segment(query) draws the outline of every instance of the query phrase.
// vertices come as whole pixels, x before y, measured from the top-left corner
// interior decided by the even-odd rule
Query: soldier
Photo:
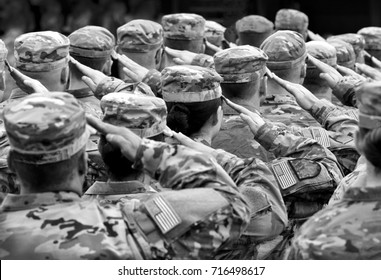
[[[260,89],[265,87],[267,81],[264,77],[265,71],[265,65],[268,58],[266,54],[260,49],[247,45],[230,48],[219,52],[214,57],[216,71],[222,76],[223,80],[221,84],[223,95],[233,102],[242,106],[251,111],[256,112],[259,110],[261,96]],[[223,121],[220,130],[212,143],[213,148],[217,148],[222,149],[239,157],[244,158],[256,157],[266,162],[275,157],[266,151],[260,144],[253,139],[252,133],[247,125],[240,117],[238,112],[223,103]]]
[[[153,139],[158,141],[163,139],[163,132],[166,127],[166,123],[167,111],[165,103],[162,99],[150,96],[125,92],[118,92],[114,93],[110,93],[103,97],[101,101],[101,108],[104,113],[103,122],[122,127],[128,128],[140,137],[145,138]],[[101,135],[98,148],[106,165],[108,173],[108,181],[104,182],[96,181],[86,192],[83,196],[91,198],[95,197],[103,201],[115,201],[127,195],[141,193],[155,190],[149,186],[157,187],[152,182],[151,178],[142,172],[132,168],[133,163],[123,156],[122,152],[108,142],[104,135]]]
[[[103,123],[95,118],[89,117],[88,122],[106,136],[107,141],[121,150],[124,156],[134,163],[134,168],[145,171],[159,181],[166,188],[175,190],[151,195],[142,200],[126,200],[119,204],[100,206],[96,200],[84,201],[80,199],[82,184],[86,171],[86,163],[84,149],[89,134],[86,128],[85,113],[74,97],[67,93],[50,93],[49,95],[35,94],[28,97],[16,105],[5,108],[4,113],[5,126],[9,137],[12,149],[9,156],[10,165],[18,175],[22,183],[22,195],[9,195],[5,197],[0,209],[0,246],[2,259],[185,259],[200,259],[210,258],[217,250],[238,238],[247,224],[249,212],[248,206],[238,192],[235,185],[224,171],[211,159],[197,152],[182,146],[174,146],[141,138],[128,129]]]
[[[366,159],[366,179],[358,181],[345,192],[343,200],[332,205],[319,212],[306,222],[295,237],[289,255],[289,259],[380,259],[381,251],[380,241],[381,233],[378,229],[381,225],[381,212],[379,207],[381,199],[380,194],[380,182],[381,154],[379,142],[381,107],[381,83],[364,83],[357,91],[360,113],[359,130],[356,140],[356,145]]]
[[[79,62],[93,69],[101,71],[106,75],[110,75],[112,62],[111,57],[111,52],[113,51],[115,43],[115,38],[107,29],[97,26],[86,26],[75,31],[68,36],[70,43],[70,55]],[[86,112],[95,116],[101,119],[102,114],[100,107],[100,103],[91,90],[82,80],[82,73],[75,67],[71,67],[70,70],[71,74],[70,83],[70,93],[74,95],[80,102],[83,106]]]
[[[250,15],[245,17],[244,17],[237,21],[235,26],[237,31],[238,35],[237,45],[249,45],[259,47],[265,39],[271,35],[274,31],[274,24],[266,18],[258,15]]]
[[[364,63],[364,55],[365,41],[364,37],[358,34],[354,33],[346,33],[344,34],[338,35],[330,37],[332,39],[339,39],[348,43],[351,44],[354,50],[356,58],[356,62],[359,63]]]
[[[224,34],[226,28],[220,24],[214,21],[206,20],[205,25],[205,37],[208,42],[219,48],[222,48],[222,42],[225,41]],[[205,53],[211,55],[213,55],[210,53]]]
[[[356,33],[362,36],[365,40],[365,49],[370,55],[375,57],[379,60],[381,60],[381,27],[366,27],[361,29]]]
[[[275,17],[275,30],[290,30],[295,31],[303,35],[304,40],[307,40],[308,34],[308,28],[309,20],[308,16],[304,13],[300,11],[292,9],[280,9],[277,13]]]
[[[117,28],[117,45],[116,50],[119,54],[123,54],[135,62],[149,70],[154,69],[159,69],[162,62],[163,52],[163,29],[161,25],[155,22],[148,20],[133,20]],[[129,80],[128,76],[122,71],[123,65],[118,64],[119,76],[122,80]]]
[[[336,51],[337,60],[337,64],[348,68],[354,70],[355,68],[356,56],[353,48],[352,45],[342,40],[335,38],[330,37],[332,38],[328,38],[327,42],[333,46],[335,47]]]
[[[70,42],[67,37],[57,32],[49,31],[43,31],[41,32],[36,32],[26,33],[21,35],[15,39],[14,47],[16,63],[16,68],[26,75],[41,82],[49,91],[64,91],[68,89],[69,83],[69,48]],[[28,93],[19,88],[14,88],[11,93],[10,99],[17,99],[27,96]]]
[[[305,43],[303,37],[298,32],[285,30],[278,31],[270,36],[262,43],[261,48],[268,56],[267,67],[278,76],[283,79],[298,84],[302,84],[306,74],[306,65],[307,53]],[[280,86],[274,80],[268,80],[267,96],[261,108],[261,112],[265,118],[276,122],[280,122],[288,126],[308,127],[312,126],[321,127],[313,117],[298,106],[294,98],[285,89]]]
[[[307,67],[306,76],[304,80],[303,86],[313,93],[314,95],[320,99],[324,98],[325,99],[331,101],[332,97],[332,90],[329,86],[326,81],[320,78],[319,76],[321,72],[318,70],[314,64],[307,60]],[[320,41],[311,41],[306,43],[307,53],[312,56],[321,61],[335,68],[337,65],[336,48],[326,42]]]

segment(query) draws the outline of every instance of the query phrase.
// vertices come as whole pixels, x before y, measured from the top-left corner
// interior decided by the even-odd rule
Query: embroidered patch
[[[320,174],[321,170],[321,166],[317,163],[308,159],[305,159],[302,158],[298,159],[290,160],[289,163],[296,174],[296,175],[299,180],[311,179],[316,177]]]
[[[282,162],[276,163],[272,165],[272,168],[276,177],[278,182],[282,188],[282,189],[286,189],[296,184],[297,182],[290,167],[287,162],[288,161],[284,161]]]
[[[312,133],[312,138],[318,142],[321,145],[326,148],[330,147],[330,139],[328,134],[327,131],[321,128],[312,128],[311,135]]]
[[[153,200],[147,201],[145,205],[152,218],[153,218],[163,234],[167,233],[181,223],[181,219],[170,205],[166,202],[164,198],[160,196],[156,196]]]

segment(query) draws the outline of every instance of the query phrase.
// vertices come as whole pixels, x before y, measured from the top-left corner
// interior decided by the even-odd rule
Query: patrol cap
[[[51,92],[48,94],[35,93],[28,96],[20,102],[16,104],[12,103],[5,107],[3,113],[4,123],[11,149],[15,151],[16,160],[27,163],[34,164],[44,164],[58,162],[69,159],[86,145],[89,135],[89,131],[87,130],[85,114],[84,110],[74,96],[68,93],[58,92]]]
[[[275,29],[278,30],[291,30],[296,31],[302,34],[304,34],[308,29],[309,20],[307,15],[304,13],[300,11],[292,9],[280,9],[277,13],[275,19]]]
[[[4,61],[7,57],[8,51],[4,42],[0,39],[0,61]]]
[[[205,24],[205,38],[211,43],[217,46],[221,46],[221,43],[224,38],[224,33],[226,29],[225,27],[218,23],[214,21],[211,21],[207,20]]]
[[[123,91],[126,91],[130,92],[134,94],[146,95],[151,96],[155,96],[150,87],[145,83],[141,82],[138,82],[134,83],[129,83],[128,85],[124,84]],[[97,87],[94,93],[94,95],[97,99],[101,100],[104,96],[110,92],[107,88],[105,91],[103,87]],[[113,79],[110,83],[111,84],[113,83]]]
[[[235,27],[236,25],[236,30],[239,38],[237,42],[239,46],[240,45],[248,44],[254,46],[259,47],[262,42],[269,36],[273,33],[274,29],[274,24],[266,18],[262,16],[256,15],[250,15],[245,17],[244,17],[237,21]]]
[[[218,52],[214,55],[215,68],[216,72],[223,78],[223,83],[244,83],[252,81],[258,79],[262,73],[264,73],[266,62],[268,57],[261,49],[247,45],[229,48]]]
[[[276,32],[270,36],[262,43],[260,47],[268,56],[268,60],[266,64],[270,70],[274,70],[289,69],[294,67],[305,61],[307,54],[305,42],[301,34],[294,31],[286,30],[281,30]]]
[[[139,20],[133,20],[121,26],[117,30],[117,42],[118,50],[122,52],[139,52],[144,53],[152,51],[157,49],[162,46],[163,42],[163,29],[161,25],[153,21],[147,20],[137,19]]]
[[[359,127],[370,129],[375,129],[381,127],[381,81],[375,82],[366,82],[359,85],[355,90],[357,98],[357,102],[359,110]]]
[[[164,31],[164,36],[165,38],[181,40],[195,40],[204,38],[205,32],[205,19],[201,16],[196,14],[184,13],[179,13],[175,14],[171,14],[163,16],[162,20],[162,24]]]
[[[365,46],[365,40],[363,36],[355,33],[344,33],[346,34],[342,34],[330,37],[329,39],[339,39],[348,43],[351,44],[355,52],[355,53],[357,57],[359,53],[364,50]]]
[[[163,99],[167,102],[176,102],[187,103],[207,101],[220,98],[222,94],[220,84],[222,80],[221,76],[213,69],[196,66],[184,65],[165,67],[161,73],[161,82]]]
[[[333,67],[336,67],[337,65],[336,48],[330,44],[324,41],[311,41],[306,43],[306,45],[307,53],[319,60]],[[307,67],[310,68],[316,68],[313,64],[307,61]]]
[[[67,37],[57,32],[51,31],[44,31],[40,32],[36,32],[26,33],[21,35],[15,39],[14,49],[14,53],[16,61],[16,67],[22,70],[34,72],[43,72],[65,67],[68,63],[69,57],[69,48],[70,42]]]
[[[336,48],[337,64],[343,66],[353,69],[354,69],[356,58],[356,54],[355,56],[354,50],[351,44],[345,42],[339,39],[332,38],[328,38],[327,42]]]
[[[70,41],[70,54],[82,57],[95,58],[99,58],[106,57],[110,56],[113,49],[115,45],[115,40],[114,36],[111,32],[104,28],[99,26],[90,26],[90,25],[79,29],[71,33],[68,37]]]
[[[356,33],[360,34],[365,40],[365,49],[368,50],[381,50],[381,27],[366,27],[364,28],[363,28]]]
[[[101,100],[101,108],[104,114],[103,121],[114,125],[129,128],[136,134],[141,137],[151,137],[162,133],[166,127],[167,109],[164,100],[156,97],[130,93],[128,92],[115,92],[105,95]]]

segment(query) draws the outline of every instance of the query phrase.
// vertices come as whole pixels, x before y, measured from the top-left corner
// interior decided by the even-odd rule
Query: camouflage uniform
[[[75,31],[68,36],[70,43],[70,54],[79,57],[94,59],[111,59],[111,52],[113,51],[115,43],[115,38],[107,29],[97,26],[86,26]],[[100,103],[91,90],[86,86],[85,88],[75,89],[71,89],[69,92],[75,96],[88,114],[90,114],[98,118],[102,118],[102,113],[100,109]]]
[[[174,146],[149,140],[143,138],[135,158],[134,168],[143,170],[156,179],[166,188],[173,189],[163,193],[144,196],[139,200],[126,200],[116,205],[101,206],[96,200],[84,201],[74,192],[59,191],[6,196],[0,208],[0,259],[7,259],[186,259],[201,259],[210,258],[212,254],[222,247],[237,239],[246,226],[249,218],[249,208],[228,176],[214,161],[201,154],[182,146]],[[15,152],[15,159],[34,164],[54,163],[71,157],[85,146],[87,138],[85,113],[73,96],[63,93],[53,93],[46,95],[34,94],[12,108],[6,108],[4,113],[6,129],[10,136],[11,147]],[[44,134],[49,145],[41,146],[40,136]]]
[[[327,41],[330,44],[336,48],[337,64],[351,69],[354,70],[355,68],[356,56],[353,48],[352,45],[342,40],[335,38],[330,37]]]
[[[222,41],[224,41],[224,33],[226,29],[225,27],[218,23],[214,21],[206,20],[205,25],[205,37],[207,41],[220,48],[222,47]]]
[[[252,46],[259,47],[264,40],[274,32],[274,24],[266,18],[258,15],[250,15],[245,17],[244,17],[237,21],[235,25],[238,34],[237,45],[245,45],[247,44]]]
[[[351,44],[354,50],[356,58],[356,62],[359,63],[364,63],[364,55],[365,41],[364,37],[358,34],[354,33],[347,33],[339,35],[338,35],[330,37],[330,38],[335,39],[339,39],[348,43]]]
[[[216,71],[224,78],[223,83],[234,83],[234,84],[251,82],[256,80],[258,81],[263,77],[265,64],[268,57],[262,50],[247,45],[227,49],[219,52],[214,56]],[[254,140],[252,133],[248,126],[241,118],[237,112],[223,103],[223,120],[220,131],[213,140],[212,147],[222,149],[241,158],[246,158],[255,157],[267,162],[275,157],[266,151],[261,145]],[[257,112],[257,109],[246,103],[241,105],[253,112]]]
[[[308,32],[309,19],[307,15],[304,13],[300,11],[292,9],[280,9],[277,13],[275,17],[275,30],[290,30],[295,31],[303,35],[304,40],[307,40]]]
[[[128,128],[142,138],[149,138],[161,134],[166,127],[166,123],[167,111],[165,102],[161,99],[154,97],[129,93],[123,92],[111,93],[103,97],[101,101],[101,106],[104,113],[103,121],[114,125]],[[103,201],[116,201],[129,194],[140,193],[147,191],[153,191],[159,188],[158,183],[145,174],[140,174],[135,180],[120,182],[113,181],[101,182],[97,181],[88,189],[84,195],[87,198],[96,198]]]
[[[365,27],[358,31],[357,34],[362,35],[365,40],[365,50],[370,54],[374,56],[378,59],[381,60],[381,27]]]
[[[319,77],[321,71],[314,65],[311,62],[307,61],[307,67],[306,76],[303,85],[316,96],[320,99],[324,98],[331,101],[332,95],[332,90],[326,82],[326,81]],[[326,42],[322,41],[311,41],[306,43],[307,53],[312,56],[321,61],[335,68],[337,67],[337,63],[336,48]]]
[[[358,177],[354,184],[346,190],[341,201],[334,203],[312,217],[303,225],[293,241],[289,256],[290,259],[380,259],[381,253],[381,249],[380,242],[381,234],[379,229],[381,224],[381,214],[379,205],[381,200],[380,186],[369,185],[365,177]],[[360,112],[360,116],[359,127],[369,129],[367,130],[380,129],[381,102],[380,87],[379,83],[366,83],[360,88],[358,97]]]
[[[307,54],[304,41],[301,35],[293,31],[283,30],[285,31],[278,31],[269,37],[262,43],[261,48],[268,56],[269,58],[265,65],[271,70],[281,70],[286,71],[292,68],[305,63]],[[279,122],[284,124],[287,126],[297,126],[302,128],[312,126],[320,127],[320,125],[305,111],[297,104],[294,97],[289,94],[281,94],[274,92],[268,92],[267,96],[264,102],[261,106],[261,112],[265,118],[275,122]]]

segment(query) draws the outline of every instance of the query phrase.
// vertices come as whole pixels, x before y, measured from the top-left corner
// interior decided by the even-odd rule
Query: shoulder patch
[[[147,210],[158,226],[163,234],[167,233],[180,224],[181,224],[181,219],[175,211],[167,201],[162,196],[158,195],[153,200],[148,200],[145,204]]]
[[[294,177],[293,172],[288,164],[288,161],[283,161],[273,164],[272,163],[272,168],[278,182],[282,189],[286,189],[296,184],[297,182],[296,178]]]

